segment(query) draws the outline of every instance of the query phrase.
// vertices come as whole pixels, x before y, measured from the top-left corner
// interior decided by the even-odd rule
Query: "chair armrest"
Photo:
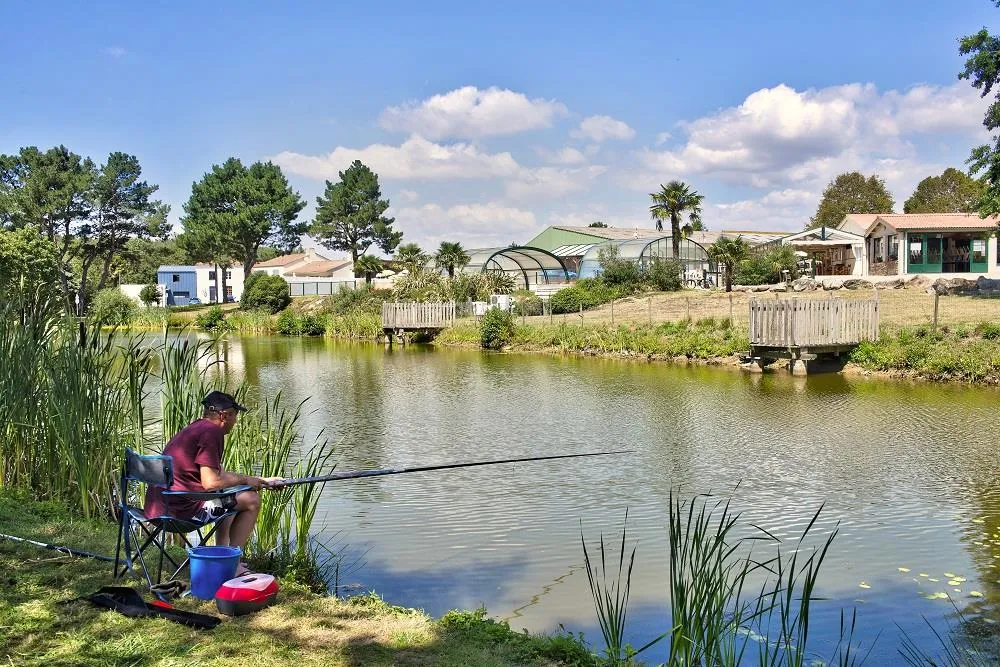
[[[206,491],[202,492],[190,491],[163,491],[161,495],[169,497],[182,497],[200,500],[211,500],[235,495],[247,491],[252,491],[253,487],[246,485],[239,485],[237,486],[228,487],[215,491]]]

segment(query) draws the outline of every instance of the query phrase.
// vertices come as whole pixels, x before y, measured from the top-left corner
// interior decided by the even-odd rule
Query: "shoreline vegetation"
[[[671,312],[672,321],[647,323],[634,319],[615,323],[596,315],[594,311],[552,318],[540,317],[529,310],[521,317],[511,317],[509,338],[490,348],[523,353],[555,353],[737,367],[750,346],[745,325],[738,321],[732,324],[727,316],[687,317],[681,305],[681,312]],[[957,313],[938,326],[918,320],[925,314],[909,302],[925,295],[899,295],[893,306],[901,315],[882,325],[879,340],[860,344],[848,357],[842,373],[896,379],[1000,385],[1000,324],[976,319],[976,310],[984,301],[954,308]],[[161,309],[139,309],[127,326],[134,331],[160,331],[194,326],[217,334],[315,336],[358,341],[377,341],[382,334],[377,307],[387,296],[374,290],[366,297],[357,295],[340,302],[329,298],[295,299],[289,308],[274,315],[261,311],[214,307],[178,312]],[[441,332],[429,342],[443,347],[482,348],[482,322],[467,317]],[[698,297],[681,297],[673,300],[686,305],[687,312],[699,313]],[[631,300],[642,304],[643,297]],[[971,299],[951,296],[951,300]]]

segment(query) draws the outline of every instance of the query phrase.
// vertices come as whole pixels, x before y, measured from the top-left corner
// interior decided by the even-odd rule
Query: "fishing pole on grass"
[[[498,460],[434,465],[403,468],[385,468],[362,471],[341,472],[307,477],[289,479],[273,484],[277,488],[303,484],[400,474],[482,466],[513,463],[596,456],[633,453],[634,449],[613,451],[532,457]]]
[[[0,538],[31,545],[59,552],[71,556],[78,557],[91,558],[107,562],[115,562],[114,558],[109,556],[88,552],[73,548],[51,544],[5,534],[0,534]]]

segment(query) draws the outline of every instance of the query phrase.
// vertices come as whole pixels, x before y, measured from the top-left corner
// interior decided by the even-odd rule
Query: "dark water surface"
[[[280,338],[247,338],[228,341],[230,366],[268,395],[281,390],[291,400],[311,396],[304,424],[310,440],[321,428],[337,450],[338,470],[404,466],[602,450],[635,449],[635,454],[471,469],[340,482],[328,486],[314,528],[341,541],[348,561],[363,554],[365,565],[347,578],[399,604],[423,608],[432,614],[485,605],[491,615],[508,619],[513,629],[582,631],[599,644],[580,543],[581,526],[589,541],[618,535],[628,507],[631,541],[638,540],[628,636],[637,646],[669,627],[667,522],[669,489],[727,494],[739,483],[733,507],[780,538],[796,538],[820,506],[826,504],[815,530],[825,535],[839,524],[839,533],[821,571],[814,620],[811,645],[822,655],[834,646],[841,610],[858,609],[858,637],[866,648],[880,632],[869,664],[897,664],[901,627],[929,649],[935,646],[923,618],[942,631],[958,624],[956,606],[980,632],[992,633],[1000,600],[1000,528],[998,392],[992,389],[891,382],[829,375],[798,378],[782,375],[750,376],[734,370],[555,356],[502,355],[415,347],[386,351],[382,347]],[[948,574],[966,579],[950,586]]]

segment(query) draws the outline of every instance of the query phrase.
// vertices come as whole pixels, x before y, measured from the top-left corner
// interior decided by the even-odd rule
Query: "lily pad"
[[[971,591],[970,590],[969,595],[973,597],[983,597],[983,593],[978,591]]]
[[[870,589],[871,587],[870,585],[863,581],[859,584],[860,589],[861,588],[864,589]]]
[[[906,573],[910,572],[910,568],[903,567],[899,567],[897,568],[899,572]]]

